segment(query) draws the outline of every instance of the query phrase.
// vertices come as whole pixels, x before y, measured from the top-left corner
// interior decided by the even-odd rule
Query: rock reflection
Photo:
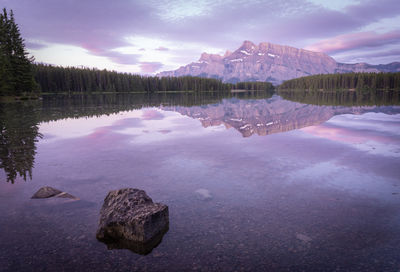
[[[163,236],[167,233],[169,229],[169,225],[167,225],[159,234],[155,235],[152,239],[145,243],[130,241],[132,240],[122,239],[116,240],[108,239],[104,240],[104,239],[101,240],[97,239],[101,242],[102,242],[107,245],[108,250],[121,249],[127,249],[137,254],[143,255],[147,255],[151,253],[153,249],[157,247],[162,242]]]

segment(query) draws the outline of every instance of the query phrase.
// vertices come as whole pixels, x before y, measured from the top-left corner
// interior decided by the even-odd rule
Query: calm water
[[[154,97],[127,95],[122,96],[100,95],[89,97],[48,97],[41,101],[19,104],[0,104],[0,149],[0,271],[292,271],[400,271],[400,109],[398,101],[388,94],[377,97],[303,95],[283,95],[296,103],[277,96],[240,94],[239,98],[210,95],[162,95]],[[168,204],[170,212],[170,227],[159,245],[148,255],[141,255],[128,250],[110,250],[95,238],[101,205],[108,191],[125,187],[143,188],[154,201]],[[30,200],[36,190],[45,185],[52,186],[79,197],[79,201],[60,199]]]

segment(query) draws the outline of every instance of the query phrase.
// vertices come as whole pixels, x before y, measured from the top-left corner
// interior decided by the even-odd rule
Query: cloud
[[[64,1],[42,0],[40,2],[27,0],[22,0],[16,1],[6,0],[6,7],[14,9],[17,22],[20,26],[24,37],[44,41],[48,43],[65,44],[79,46],[88,50],[91,54],[98,55],[113,55],[109,51],[115,48],[125,46],[130,44],[124,39],[126,35],[132,32],[145,32],[145,27],[152,19],[152,8],[148,6],[142,1],[115,1],[101,0],[95,1],[91,0],[85,1],[74,0]],[[116,56],[110,56],[119,60],[121,59]]]
[[[141,55],[133,54],[123,54],[118,52],[112,51],[108,51],[106,52],[102,52],[95,54],[98,55],[103,56],[109,58],[112,62],[120,64],[131,65],[137,64],[138,63],[138,59],[140,56]]]
[[[42,49],[48,47],[46,46],[48,45],[34,42],[25,42],[25,45],[28,50],[30,49],[33,50],[37,50]]]
[[[160,69],[162,66],[163,68],[163,64],[159,62],[141,62],[140,65],[141,71],[144,73],[153,73]]]
[[[157,48],[154,50],[163,51],[169,51],[169,48],[163,47],[161,46]]]
[[[390,50],[386,50],[378,52],[369,53],[365,54],[361,54],[361,57],[367,58],[374,57],[390,57],[394,56],[399,57],[400,55],[400,49],[394,49]]]
[[[305,49],[331,54],[357,49],[368,47],[378,47],[390,44],[396,43],[400,43],[400,31],[395,30],[387,33],[380,34],[372,31],[368,32],[364,32],[345,34],[337,36],[332,38],[326,39],[306,47]]]
[[[192,57],[194,61],[205,48],[235,49],[245,40],[251,40],[256,43],[266,41],[300,47],[309,44],[309,40],[327,39],[359,32],[364,28],[385,18],[392,18],[400,14],[400,0],[360,1],[356,4],[333,10],[326,6],[312,3],[306,0],[289,0],[285,1],[275,0],[264,1],[260,0],[183,1],[179,0],[141,0],[133,1],[117,0],[113,1],[105,0],[71,0],[65,1],[43,0],[38,1],[26,0],[1,0],[5,6],[14,10],[24,38],[43,41],[49,43],[79,46],[93,55],[106,57],[119,64],[128,64],[137,63],[138,55],[125,56],[115,53],[115,49],[133,45],[126,39],[133,36],[152,37],[166,42],[167,47],[156,45],[149,48],[139,44],[133,44],[139,48],[157,50],[178,59],[179,53],[175,49],[189,43],[198,44],[198,53]],[[161,68],[161,63],[157,66],[154,59],[141,59],[145,71]],[[170,65],[163,60],[164,65]],[[169,10],[167,16],[165,10]],[[400,29],[396,25],[394,29]]]
[[[373,51],[369,49],[361,50],[359,49],[340,53],[334,56],[335,60],[346,63],[365,62],[372,64],[385,64],[395,62],[400,62],[400,49],[387,47],[380,47]]]

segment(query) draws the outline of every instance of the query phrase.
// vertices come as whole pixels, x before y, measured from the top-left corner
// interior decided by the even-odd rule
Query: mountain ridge
[[[367,63],[360,63],[350,64],[337,62],[333,58],[326,54],[321,52],[316,52],[284,45],[279,45],[267,42],[263,42],[258,45],[246,40],[238,49],[232,52],[228,51],[222,56],[217,54],[202,53],[198,61],[189,64],[172,71],[165,71],[156,75],[161,77],[168,76],[182,76],[187,75],[214,78],[218,78],[225,82],[235,83],[241,81],[269,81],[276,85],[281,83],[285,80],[305,76],[317,74],[342,73],[351,72],[395,72],[400,71],[400,62],[394,62],[387,64],[372,65]]]

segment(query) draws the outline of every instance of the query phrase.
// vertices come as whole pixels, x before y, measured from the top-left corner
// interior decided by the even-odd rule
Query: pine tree
[[[9,16],[5,7],[2,14],[0,14],[0,95],[8,95],[19,96],[25,94],[32,94],[37,88],[33,75],[33,68],[32,66],[33,58],[29,58],[25,48],[24,41],[21,36],[19,28],[15,21],[12,9]]]

